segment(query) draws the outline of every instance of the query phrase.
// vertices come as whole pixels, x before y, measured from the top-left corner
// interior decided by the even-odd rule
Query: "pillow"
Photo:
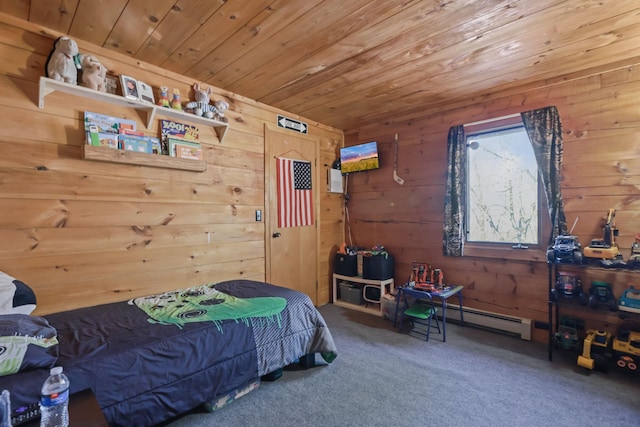
[[[57,332],[45,318],[20,314],[11,314],[9,315],[0,315],[0,376],[8,375],[27,370],[38,368],[51,368],[58,359],[58,347]]]
[[[36,307],[36,298],[32,289],[26,284],[3,272],[0,272],[0,314],[31,314]]]

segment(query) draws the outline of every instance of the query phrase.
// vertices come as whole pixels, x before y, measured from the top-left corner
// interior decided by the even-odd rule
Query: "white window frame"
[[[538,199],[537,203],[538,215],[538,223],[537,244],[518,245],[513,243],[481,242],[469,241],[465,232],[464,240],[464,256],[470,256],[530,260],[546,260],[546,237],[549,233],[551,226],[544,189],[540,175],[538,173]],[[502,117],[464,125],[465,136],[468,142],[470,135],[505,129],[523,125],[520,113],[515,115]],[[465,197],[469,197],[469,184],[467,180]],[[465,168],[468,177],[468,163]],[[467,210],[465,216],[469,215]],[[467,223],[464,228],[467,230]]]

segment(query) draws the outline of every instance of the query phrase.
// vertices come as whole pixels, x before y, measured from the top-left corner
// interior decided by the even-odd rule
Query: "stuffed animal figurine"
[[[106,70],[96,57],[89,55],[82,55],[82,85],[97,91],[106,92]]]
[[[54,44],[54,48],[50,53],[46,63],[46,73],[47,77],[57,80],[72,84],[77,84],[77,75],[79,67],[78,52],[78,47],[76,42],[72,39],[63,35],[57,39]]]
[[[160,89],[160,95],[157,104],[158,105],[162,107],[170,108],[170,102],[168,96],[168,90],[169,90],[167,86],[161,86]]]
[[[221,122],[226,123],[228,122],[228,120],[224,115],[225,111],[229,109],[229,104],[225,101],[220,100],[215,102],[216,111],[214,115],[214,119]]]
[[[196,83],[192,86],[195,92],[195,101],[192,101],[185,104],[185,108],[190,109],[195,115],[202,116],[208,118],[213,118],[216,111],[216,107],[210,103],[210,95],[212,91],[210,87],[205,90],[198,84],[200,83]]]
[[[182,105],[180,101],[180,93],[179,89],[175,88],[174,87],[173,94],[171,104],[171,108],[173,109],[182,110]]]

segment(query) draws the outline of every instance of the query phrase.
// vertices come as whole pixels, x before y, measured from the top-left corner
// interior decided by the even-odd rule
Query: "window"
[[[443,255],[456,257],[467,256],[486,256],[546,262],[544,236],[548,237],[546,245],[551,243],[556,236],[566,232],[567,227],[561,188],[562,146],[562,128],[557,107],[550,106],[487,122],[479,122],[469,125],[458,125],[450,127],[447,139],[447,173],[444,206],[443,237]],[[468,153],[473,147],[480,148],[480,141],[467,140],[466,135],[476,136],[520,127],[524,127],[535,155],[537,169],[539,174],[538,185],[545,191],[537,191],[540,197],[536,208],[530,210],[537,212],[538,220],[537,245],[530,246],[509,238],[510,243],[497,242],[490,238],[476,242],[468,242],[468,235],[466,229],[469,223],[466,217],[469,211],[466,207],[469,199],[468,182]],[[503,153],[496,149],[495,158],[505,157]],[[476,186],[486,185],[481,177]],[[504,168],[504,163],[493,166]],[[538,250],[513,250],[526,248]]]
[[[520,116],[518,116],[464,126],[467,151],[466,174],[467,180],[465,223],[466,236],[465,243],[467,250],[492,248],[517,249],[527,249],[531,247],[539,247],[544,240],[541,234],[541,221],[542,189],[535,155]]]
[[[467,175],[468,180],[467,205],[467,242],[538,244],[538,174],[533,151],[523,126],[489,131],[484,133],[467,135],[468,156]]]

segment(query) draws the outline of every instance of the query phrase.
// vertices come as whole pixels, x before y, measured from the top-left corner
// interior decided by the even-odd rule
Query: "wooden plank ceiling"
[[[462,105],[474,103],[496,91],[575,77],[609,63],[623,63],[640,56],[640,1],[634,0],[224,0],[0,0],[2,11],[66,34],[119,52],[192,78],[344,130],[354,129],[370,123],[417,112],[436,112],[441,105],[452,103]]]

